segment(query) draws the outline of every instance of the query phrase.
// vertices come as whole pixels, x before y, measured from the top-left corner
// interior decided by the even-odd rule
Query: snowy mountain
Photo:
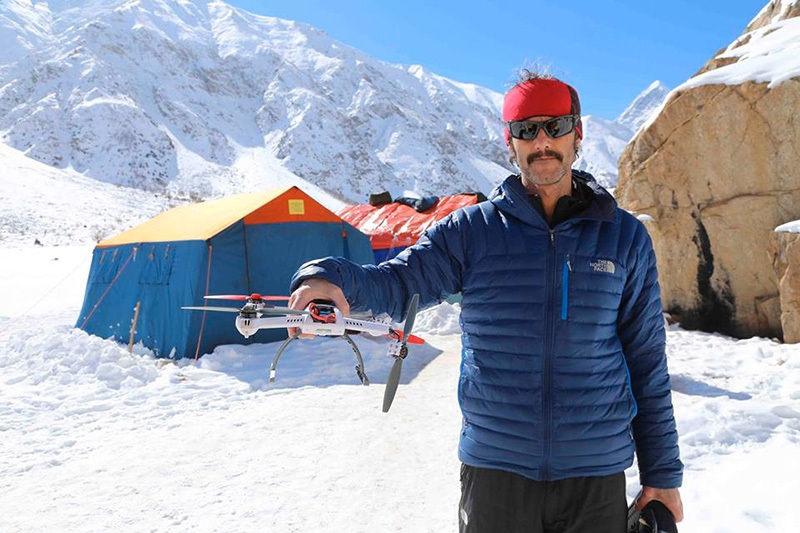
[[[576,168],[592,173],[602,185],[612,188],[616,186],[618,171],[618,160],[624,148],[633,137],[640,126],[649,120],[653,114],[657,112],[669,93],[669,89],[659,81],[655,81],[636,97],[632,103],[612,122],[589,114],[583,118],[585,135],[581,150],[581,156],[576,163]]]
[[[625,109],[615,121],[618,124],[625,127],[635,134],[641,126],[649,120],[660,108],[670,91],[664,84],[657,80],[655,81],[636,97],[632,103]]]
[[[416,67],[381,62],[336,41],[311,26],[248,13],[218,1],[188,0],[11,0],[0,4],[0,185],[0,241],[31,242],[35,237],[49,244],[91,241],[98,236],[116,233],[176,203],[288,185],[300,185],[334,211],[347,202],[361,202],[373,191],[387,189],[396,195],[407,189],[430,195],[475,190],[487,192],[509,173],[500,118],[502,95],[479,86],[456,82]],[[602,183],[613,186],[616,180],[616,158],[631,135],[628,127],[586,116],[587,137],[580,166],[596,173]],[[86,192],[81,207],[85,222],[77,226],[54,215],[79,182]],[[635,101],[625,116],[636,117],[639,108]]]
[[[34,159],[57,168],[71,168],[95,180],[141,189],[204,197],[274,186],[276,166],[341,198],[360,202],[375,189],[413,189],[425,194],[488,189],[506,174],[499,116],[501,96],[486,89],[445,79],[420,68],[384,63],[340,43],[309,25],[250,14],[219,1],[117,0],[61,0],[46,2],[15,0],[0,6],[0,43],[8,44],[0,57],[0,129],[3,141]]]

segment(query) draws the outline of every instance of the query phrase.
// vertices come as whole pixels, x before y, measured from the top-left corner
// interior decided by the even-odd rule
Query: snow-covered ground
[[[391,364],[383,342],[358,337],[372,386],[362,387],[355,376],[353,355],[341,339],[319,339],[295,342],[282,357],[276,384],[267,387],[267,370],[277,345],[223,346],[199,360],[164,365],[139,345],[131,355],[125,347],[72,328],[79,311],[91,253],[90,247],[0,248],[0,532],[76,531],[365,532],[440,532],[457,530],[458,473],[457,444],[460,422],[456,394],[459,354],[458,307],[445,304],[423,312],[415,328],[429,343],[414,350],[405,364],[402,383],[390,413],[381,413],[383,386]],[[669,327],[668,349],[682,453],[686,468],[683,496],[686,514],[681,533],[797,532],[800,516],[795,500],[800,488],[800,347],[761,339],[738,340]],[[628,471],[628,497],[638,492],[636,467]]]

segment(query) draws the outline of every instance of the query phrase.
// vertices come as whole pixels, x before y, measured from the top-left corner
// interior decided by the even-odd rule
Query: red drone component
[[[250,295],[208,295],[203,298],[210,299],[220,299],[242,301],[248,300],[255,301],[289,301],[289,296],[263,296],[258,293],[253,293]]]
[[[326,306],[321,308],[316,303],[312,303],[308,305],[308,310],[310,313],[312,318],[319,322],[331,324],[336,322],[336,316],[334,311],[332,307]]]
[[[426,342],[421,338],[412,334],[411,333],[408,337],[406,342],[410,344],[420,344],[420,345]],[[401,340],[403,336],[403,330],[391,330],[391,332],[388,336],[396,340]]]

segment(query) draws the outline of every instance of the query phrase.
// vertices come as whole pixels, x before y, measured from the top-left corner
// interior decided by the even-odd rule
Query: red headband
[[[502,119],[505,124],[511,121],[523,120],[535,116],[549,116],[580,115],[580,104],[577,92],[570,86],[557,79],[543,79],[539,78],[519,83],[506,93],[502,112]],[[580,121],[576,127],[577,134],[582,138],[582,125]],[[510,144],[510,134],[506,126],[505,131],[506,144]]]

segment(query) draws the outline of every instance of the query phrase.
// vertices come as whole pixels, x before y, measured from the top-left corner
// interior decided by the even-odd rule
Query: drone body
[[[362,320],[345,317],[339,309],[331,305],[320,303],[311,303],[305,313],[300,315],[261,317],[255,316],[260,312],[254,311],[251,316],[246,316],[252,313],[241,312],[235,323],[237,330],[247,339],[261,329],[274,328],[298,328],[302,334],[309,334],[317,336],[342,336],[347,331],[354,331],[368,334],[373,336],[392,335],[392,329],[388,324],[374,321]]]
[[[222,299],[246,301],[242,308],[199,306],[187,306],[181,308],[189,310],[215,311],[237,313],[234,326],[247,339],[261,329],[296,328],[297,333],[286,340],[279,348],[270,367],[270,383],[275,381],[277,364],[283,352],[289,344],[301,334],[308,334],[318,336],[340,336],[351,346],[358,360],[355,370],[363,385],[369,385],[360,351],[348,334],[354,332],[367,334],[373,336],[386,336],[393,340],[389,344],[388,352],[395,360],[387,382],[384,400],[383,411],[387,412],[393,400],[399,381],[402,362],[408,354],[407,343],[424,344],[423,339],[409,334],[415,319],[419,296],[413,295],[406,317],[406,331],[395,330],[385,322],[355,319],[346,316],[330,302],[322,301],[312,301],[304,311],[265,303],[269,300],[286,300],[288,297],[269,297],[254,293],[248,296],[233,295],[206,296],[205,299]]]

